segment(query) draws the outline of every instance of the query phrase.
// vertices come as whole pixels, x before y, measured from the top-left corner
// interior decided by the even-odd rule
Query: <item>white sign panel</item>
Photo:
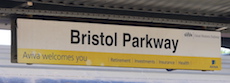
[[[147,27],[135,26],[121,25],[101,24],[91,23],[75,22],[57,21],[43,20],[21,19],[17,19],[17,28],[18,62],[25,63],[34,63],[57,64],[89,65],[104,66],[134,67],[155,68],[165,68],[192,69],[218,70],[221,69],[220,50],[220,33],[218,32],[188,30],[169,29],[167,28]]]

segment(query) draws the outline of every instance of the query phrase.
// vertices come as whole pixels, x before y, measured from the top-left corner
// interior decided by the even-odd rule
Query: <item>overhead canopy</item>
[[[70,6],[79,7],[99,8],[118,10],[140,11],[143,12],[161,13],[170,14],[177,14],[182,15],[180,14],[187,15],[201,16],[214,17],[230,17],[230,0],[185,0],[11,0],[14,1],[23,1],[21,2],[31,1],[37,3],[49,4],[58,5]]]

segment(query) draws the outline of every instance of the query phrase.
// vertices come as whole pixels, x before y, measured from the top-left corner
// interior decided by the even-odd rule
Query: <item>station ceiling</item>
[[[31,1],[37,3],[49,4],[58,5],[68,6],[79,7],[99,8],[106,9],[119,10],[136,11],[147,12],[158,13],[173,14],[177,14],[182,15],[180,14],[187,15],[201,16],[214,17],[230,17],[230,0],[10,0],[13,1],[19,1],[24,2]]]
[[[80,17],[84,15],[84,13],[80,15],[79,13],[75,14],[71,12],[82,12],[91,13],[84,16],[89,18],[106,19],[102,17],[105,17],[109,19],[118,20],[113,18],[121,17],[120,19],[128,21],[146,22],[150,21],[154,23],[161,23],[165,22],[167,24],[192,25],[198,26],[202,29],[205,29],[213,31],[221,31],[224,35],[224,43],[225,47],[230,47],[229,43],[230,31],[230,0],[1,0],[0,7],[0,12],[2,16],[9,14],[21,14],[44,15],[55,16]],[[8,12],[5,10],[16,11],[14,12]],[[119,16],[115,16],[112,18],[113,15],[121,15]],[[37,11],[31,11],[33,10],[39,10]],[[61,12],[55,12],[57,11],[63,11]],[[197,30],[197,27],[193,28]]]

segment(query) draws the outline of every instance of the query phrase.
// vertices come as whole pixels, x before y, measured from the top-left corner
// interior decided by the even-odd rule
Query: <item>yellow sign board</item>
[[[153,68],[158,68],[177,69],[184,69],[205,70],[220,70],[221,68],[220,64],[221,60],[220,58],[197,57],[179,56],[156,55],[136,54],[115,53],[92,52],[74,51],[68,51],[52,50],[32,49],[18,49],[18,55],[22,56],[18,57],[18,62],[21,63],[30,63],[51,64],[57,64],[74,65],[78,65],[99,66],[106,66],[127,67],[132,67]]]

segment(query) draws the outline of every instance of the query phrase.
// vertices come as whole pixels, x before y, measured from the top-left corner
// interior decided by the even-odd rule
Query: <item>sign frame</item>
[[[18,58],[16,57],[18,57],[17,53],[18,55],[17,46],[17,18],[13,18],[12,21],[11,25],[12,23],[11,27],[12,31],[12,43],[11,47],[12,45],[11,50],[11,62],[14,63],[18,63]],[[193,70],[201,70],[203,69],[198,69],[194,68],[196,69],[190,69]],[[128,67],[126,66],[117,66],[120,67]],[[178,69],[176,68],[168,68],[171,69]],[[140,68],[144,68],[146,67],[142,67]],[[179,69],[181,69],[180,67]],[[214,70],[216,70],[215,68]]]

